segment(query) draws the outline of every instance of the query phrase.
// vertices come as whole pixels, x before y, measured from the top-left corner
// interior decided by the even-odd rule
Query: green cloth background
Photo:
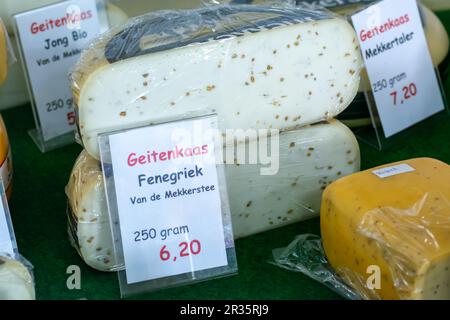
[[[13,153],[14,173],[13,195],[10,204],[10,208],[20,253],[31,261],[35,268],[37,299],[120,299],[117,275],[98,272],[86,266],[68,241],[66,228],[66,200],[64,189],[75,160],[82,148],[76,144],[45,154],[41,154],[26,132],[35,126],[30,105],[2,112],[8,130]],[[272,249],[288,245],[296,235],[304,233],[320,233],[319,218],[236,241],[236,249],[239,267],[239,275],[133,297],[137,299],[340,299],[338,295],[323,285],[301,274],[284,270],[268,263]],[[448,142],[450,138],[449,117],[445,114],[440,114],[416,126],[403,135],[387,150],[381,152],[361,143],[362,169],[415,157],[434,157],[450,164],[450,149]],[[81,290],[68,290],[66,286],[67,275],[66,270],[69,265],[78,265],[81,269]],[[450,12],[438,14],[450,30]],[[450,81],[445,80],[445,91],[450,94]]]

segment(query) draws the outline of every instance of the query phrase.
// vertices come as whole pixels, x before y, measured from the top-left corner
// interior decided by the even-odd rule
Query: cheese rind
[[[422,158],[404,161],[361,172],[338,180],[328,187],[324,193],[321,211],[321,230],[324,249],[330,265],[346,279],[357,278],[369,279],[368,267],[377,266],[380,271],[380,287],[368,291],[383,299],[450,299],[450,184],[450,166],[435,159]],[[400,173],[398,164],[407,164],[415,171]],[[384,169],[386,178],[381,178],[372,172],[379,169]]]
[[[280,134],[280,168],[278,174],[271,176],[261,176],[260,169],[265,165],[235,164],[226,165],[225,168],[234,234],[236,239],[318,216],[322,191],[335,179],[359,171],[360,159],[359,148],[355,137],[349,129],[334,119],[329,123],[319,124]],[[99,163],[84,150],[76,162],[66,190],[72,212],[69,216],[69,230],[74,245],[88,265],[102,271],[118,270],[112,253],[113,247],[102,174]]]
[[[4,257],[0,257],[0,300],[35,300],[35,292],[33,279],[29,270],[19,261]]]
[[[332,118],[345,109],[356,95],[359,83],[359,71],[361,67],[361,58],[354,30],[346,20],[322,13],[293,9],[244,6],[215,6],[196,10],[150,14],[131,21],[121,32],[102,37],[84,53],[72,73],[72,84],[77,110],[80,133],[85,148],[95,158],[99,159],[97,135],[106,132],[209,113],[218,113],[220,130],[232,129],[269,128],[285,130]]]

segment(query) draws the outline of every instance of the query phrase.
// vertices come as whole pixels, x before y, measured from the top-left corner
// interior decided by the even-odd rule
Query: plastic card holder
[[[123,270],[118,272],[121,295],[126,296],[205,281],[238,273],[224,165],[216,155],[220,147],[218,141],[210,133],[217,134],[217,115],[207,115],[99,135],[99,143],[108,207],[110,218],[117,264],[126,266]]]

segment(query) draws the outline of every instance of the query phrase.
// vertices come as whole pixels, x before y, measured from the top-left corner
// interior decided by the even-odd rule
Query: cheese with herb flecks
[[[361,279],[362,291],[369,295],[386,299],[450,299],[450,166],[437,160],[426,158],[420,158],[387,165],[348,176],[333,183],[324,192],[321,210],[321,230],[324,249],[330,265],[345,279]]]
[[[225,171],[235,238],[240,238],[318,216],[322,192],[332,181],[355,172],[359,170],[360,162],[359,148],[356,139],[351,131],[338,121],[333,120],[328,123],[322,123],[283,133],[279,137],[280,154],[279,161],[279,172],[275,175],[261,175],[261,168],[267,168],[264,164],[253,165],[234,162],[225,166]],[[113,254],[113,246],[104,187],[103,176],[99,162],[83,151],[76,162],[66,189],[69,200],[69,232],[75,246],[87,264],[99,270],[109,271],[118,269]],[[247,150],[255,150],[256,140],[245,144]],[[224,156],[230,153],[225,149]],[[254,144],[251,149],[249,143]],[[232,148],[231,152],[238,152]]]
[[[133,20],[118,33],[102,37],[84,53],[72,73],[72,84],[81,138],[86,149],[94,158],[99,158],[97,136],[102,133],[160,122],[211,113],[218,113],[220,129],[271,128],[285,130],[332,118],[345,109],[355,97],[358,88],[361,57],[354,30],[347,21],[328,13],[291,8],[276,8],[242,5],[238,6],[214,6],[193,10],[150,14]]]

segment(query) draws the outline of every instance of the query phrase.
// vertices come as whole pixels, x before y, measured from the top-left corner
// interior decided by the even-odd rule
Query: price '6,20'
[[[403,104],[408,100],[411,99],[417,95],[417,88],[414,82],[409,84],[403,87],[400,94],[397,90],[391,92],[390,94],[393,99],[393,105],[397,107],[398,103]]]
[[[159,256],[162,261],[171,261],[176,262],[178,257],[183,258],[190,256],[200,255],[202,249],[200,241],[194,240],[190,242],[182,242],[178,245],[178,249],[170,251],[166,245],[163,246],[160,251]],[[172,252],[176,251],[176,253]]]

